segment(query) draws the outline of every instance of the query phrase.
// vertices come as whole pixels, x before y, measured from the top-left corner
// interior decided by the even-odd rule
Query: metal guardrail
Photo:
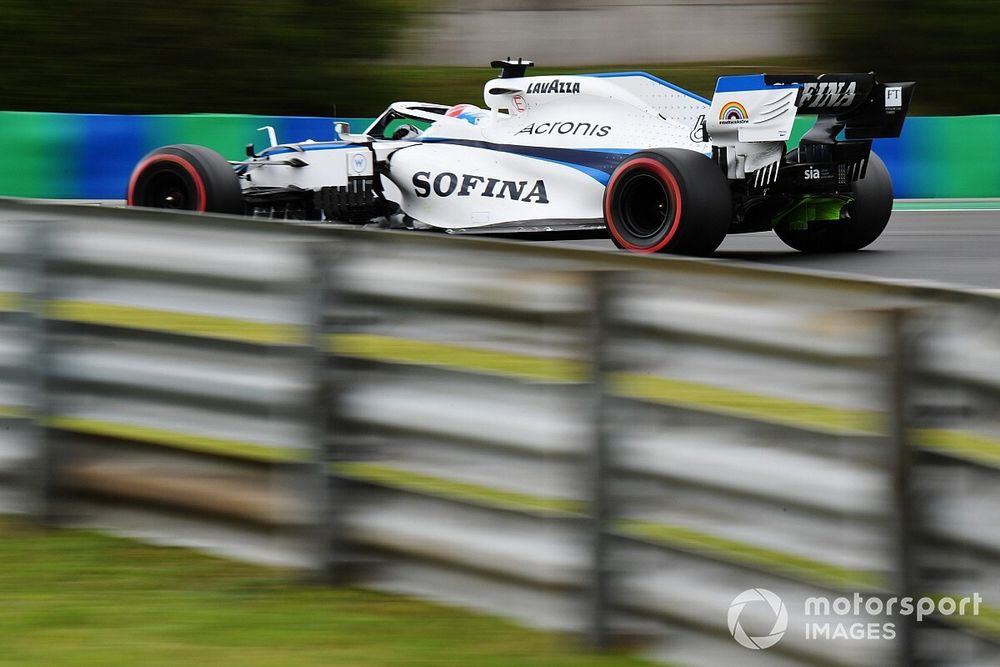
[[[24,365],[4,377],[45,387],[39,398],[26,407],[35,412],[36,461],[23,483],[51,487],[34,506],[46,521],[84,521],[155,539],[209,547],[234,555],[303,566],[316,566],[315,526],[324,516],[309,488],[323,488],[322,465],[316,458],[322,439],[314,417],[316,374],[313,341],[317,270],[301,242],[284,245],[275,233],[241,226],[177,224],[162,216],[24,206],[5,209],[3,229],[32,241],[28,247],[7,235],[4,246],[25,268],[20,283],[31,285],[27,292],[7,291],[7,303],[36,301],[35,316],[12,313],[28,323],[15,333],[18,348],[9,355]],[[24,406],[4,400],[16,414]],[[18,283],[14,263],[9,284]]]
[[[5,510],[33,511],[49,520],[81,522],[264,561],[304,566],[383,588],[474,606],[540,625],[580,632],[602,645],[624,635],[673,664],[990,664],[1000,639],[996,478],[1000,464],[999,302],[980,295],[679,259],[670,261],[422,234],[384,233],[139,211],[80,209],[0,203],[3,303],[0,325],[0,386],[6,423],[0,467]],[[899,617],[896,640],[806,640],[800,609],[810,595],[981,594],[985,602],[979,617],[937,617],[917,625]],[[786,636],[768,651],[745,650],[732,639],[725,614],[736,594],[751,587],[778,591],[791,612]],[[864,611],[850,622],[885,621]]]
[[[37,258],[41,255],[40,237],[26,221],[21,220],[0,226],[0,421],[3,436],[0,440],[0,512],[38,512],[44,509],[37,505],[47,494],[43,474],[44,462],[38,418],[44,397],[43,376],[38,349],[34,341],[44,336],[42,321],[34,316],[35,304],[32,300],[37,289],[40,273]]]
[[[1000,598],[1000,521],[996,512],[1000,502],[1000,315],[996,300],[986,299],[957,300],[911,323],[914,339],[914,384],[910,395],[912,439],[918,449],[914,459],[913,494],[918,521],[913,528],[918,547],[912,556],[924,590],[955,592],[958,596],[978,592],[992,604],[985,615],[939,619],[940,625],[924,634],[923,653],[938,664],[967,664],[995,662],[995,643],[1000,632],[1000,618],[995,601]]]

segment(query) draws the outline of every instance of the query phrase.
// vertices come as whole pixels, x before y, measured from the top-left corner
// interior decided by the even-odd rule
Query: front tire
[[[841,220],[825,221],[810,221],[806,229],[793,229],[786,224],[776,226],[775,231],[781,240],[794,249],[807,253],[832,253],[857,251],[869,245],[879,237],[887,226],[891,214],[893,202],[893,191],[890,175],[882,160],[873,151],[870,156],[865,176],[852,185],[853,201],[845,207],[846,214]]]
[[[642,151],[630,155],[614,171],[605,190],[604,201],[604,216],[612,240],[616,246],[638,253],[659,252],[692,255],[709,255],[720,245],[729,228],[732,212],[729,184],[718,165],[703,155],[690,150],[667,148]]]
[[[232,167],[221,154],[205,147],[189,144],[178,144],[159,148],[146,155],[133,170],[128,187],[127,202],[130,206],[235,214],[244,214],[244,205],[238,177]]]

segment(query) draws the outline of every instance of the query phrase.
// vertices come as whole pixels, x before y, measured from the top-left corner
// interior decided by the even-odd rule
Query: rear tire
[[[794,249],[807,253],[832,253],[857,251],[869,245],[879,237],[887,226],[892,211],[893,195],[891,178],[882,160],[872,151],[865,176],[852,185],[854,200],[845,208],[846,216],[840,220],[828,221],[810,221],[806,229],[792,229],[786,224],[776,226],[775,231],[781,240]]]
[[[717,164],[702,154],[684,149],[666,148],[641,151],[630,155],[613,172],[604,194],[604,216],[612,240],[617,247],[640,253],[660,252],[693,255],[709,255],[720,245],[729,228],[732,215],[731,195],[728,182]]]
[[[159,148],[146,155],[134,169],[128,186],[127,203],[131,206],[235,214],[243,214],[245,209],[238,177],[230,164],[218,153],[205,147],[191,144],[178,144]]]

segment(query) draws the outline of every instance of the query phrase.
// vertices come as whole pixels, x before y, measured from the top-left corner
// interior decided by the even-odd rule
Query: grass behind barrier
[[[354,590],[292,584],[289,572],[227,561],[176,548],[157,547],[80,531],[40,532],[0,516],[0,638],[0,666],[46,665],[112,667],[198,665],[253,667],[348,666],[366,666],[596,667],[622,667],[648,664],[627,656],[586,654],[561,635],[527,630],[505,621],[404,598]]]

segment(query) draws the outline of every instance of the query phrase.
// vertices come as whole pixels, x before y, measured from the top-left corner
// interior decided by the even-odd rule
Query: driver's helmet
[[[451,107],[445,112],[445,116],[465,120],[471,124],[476,124],[487,115],[486,111],[471,104],[459,104]]]

